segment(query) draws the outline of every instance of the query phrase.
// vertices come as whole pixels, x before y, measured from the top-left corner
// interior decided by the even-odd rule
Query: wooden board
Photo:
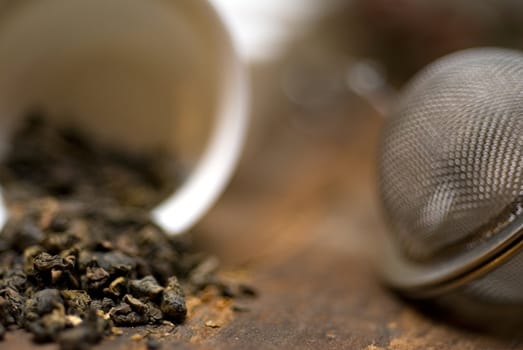
[[[229,302],[213,298],[192,305],[192,313],[185,324],[178,327],[143,328],[129,329],[121,336],[98,345],[96,349],[145,349],[145,340],[131,340],[132,335],[160,334],[163,348],[192,349],[357,349],[365,350],[460,349],[523,349],[523,344],[514,338],[495,338],[454,327],[446,322],[434,319],[430,313],[421,313],[411,305],[400,300],[381,285],[373,270],[372,263],[376,236],[384,230],[375,197],[374,157],[381,119],[370,111],[346,107],[346,113],[326,120],[330,124],[320,130],[309,121],[296,121],[290,118],[272,122],[248,152],[228,192],[197,228],[194,233],[195,244],[218,255],[226,268],[241,273],[259,292],[258,298],[239,301],[242,312],[232,312]],[[7,341],[0,343],[0,349],[31,349],[35,347],[24,332],[9,333]],[[55,345],[46,345],[37,349],[56,349]]]

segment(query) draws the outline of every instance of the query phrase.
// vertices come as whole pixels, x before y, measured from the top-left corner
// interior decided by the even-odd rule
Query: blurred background
[[[367,228],[380,222],[379,206],[375,197],[374,163],[380,128],[397,92],[418,70],[435,59],[456,50],[480,46],[523,47],[523,2],[515,0],[336,0],[319,1],[309,0],[268,1],[212,0],[229,25],[242,55],[250,69],[252,81],[252,123],[247,146],[231,192],[244,193],[255,203],[259,202],[253,191],[259,191],[261,196],[280,196],[275,202],[284,201],[281,194],[302,182],[309,184],[300,189],[313,206],[327,198],[339,214],[344,233],[337,240],[356,235],[347,246],[369,247],[370,230],[353,230],[348,228],[358,223]],[[307,205],[300,196],[297,214]],[[228,219],[227,225],[242,225]]]
[[[240,166],[228,191],[196,229],[196,238],[200,244],[217,253],[225,264],[245,267],[260,290],[260,307],[233,325],[234,334],[249,339],[248,345],[278,345],[375,350],[388,349],[510,349],[520,348],[521,342],[501,342],[453,326],[434,309],[422,313],[397,298],[382,286],[372,267],[378,251],[375,239],[386,231],[376,193],[375,159],[383,122],[397,92],[418,70],[435,59],[456,50],[480,46],[523,47],[523,2],[516,0],[304,0],[270,1],[212,0],[225,18],[249,67],[252,80],[252,119],[249,138]]]
[[[475,46],[497,46],[519,48],[523,47],[523,2],[515,0],[338,0],[316,1],[312,0],[264,1],[212,0],[228,22],[243,56],[251,66],[254,86],[254,134],[251,143],[262,142],[264,131],[274,123],[289,123],[302,132],[309,132],[316,135],[326,129],[342,132],[337,123],[357,123],[358,117],[357,108],[371,108],[383,115],[393,100],[395,92],[422,67],[437,58],[454,51]]]

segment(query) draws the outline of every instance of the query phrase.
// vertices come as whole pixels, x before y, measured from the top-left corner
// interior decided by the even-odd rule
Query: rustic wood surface
[[[147,336],[158,336],[163,348],[192,349],[359,349],[363,350],[456,349],[523,349],[522,343],[512,338],[497,338],[455,327],[444,321],[434,319],[430,313],[422,313],[399,299],[380,284],[373,271],[372,262],[376,236],[384,231],[375,197],[374,154],[382,121],[375,113],[357,104],[348,106],[334,116],[324,116],[326,120],[299,120],[299,111],[285,111],[298,116],[267,121],[251,143],[234,181],[220,202],[194,231],[194,243],[219,256],[226,269],[257,287],[258,298],[230,302],[219,298],[201,298],[190,302],[191,315],[183,326],[127,329],[123,335],[98,345],[95,349],[144,349]],[[28,335],[20,331],[8,335],[6,341],[0,343],[0,349],[56,349],[56,345],[34,346]],[[241,309],[232,312],[233,303]]]

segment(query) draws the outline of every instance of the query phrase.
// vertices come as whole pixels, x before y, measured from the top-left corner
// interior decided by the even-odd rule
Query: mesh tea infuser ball
[[[390,228],[381,262],[383,276],[391,286],[413,297],[440,296],[458,289],[477,300],[502,304],[523,304],[523,53],[503,49],[485,48],[462,51],[440,59],[421,72],[403,91],[396,107],[386,124],[380,148],[379,161],[380,194],[385,215]]]

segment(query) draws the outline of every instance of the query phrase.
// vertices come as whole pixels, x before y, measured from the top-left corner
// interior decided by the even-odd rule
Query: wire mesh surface
[[[492,303],[518,304],[523,302],[523,280],[522,276],[523,266],[523,253],[521,252],[513,257],[504,264],[478,279],[470,282],[464,288],[464,292],[469,295],[477,299]]]
[[[463,250],[478,238],[478,232],[518,200],[523,193],[523,55],[515,51],[496,49],[474,49],[455,54],[438,61],[421,73],[406,89],[395,112],[387,122],[380,153],[380,191],[385,211],[392,229],[405,253],[413,259],[426,259],[463,241]]]

